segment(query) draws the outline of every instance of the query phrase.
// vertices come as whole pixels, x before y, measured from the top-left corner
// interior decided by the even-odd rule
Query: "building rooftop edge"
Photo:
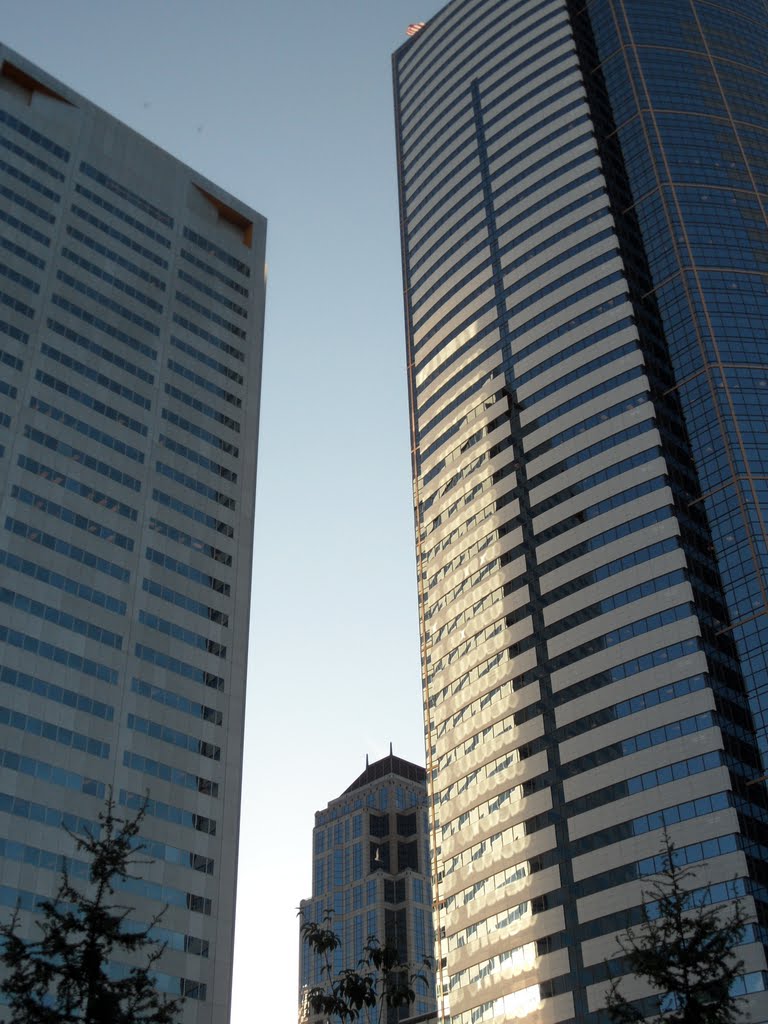
[[[240,208],[252,219],[261,221],[266,227],[267,217],[220,184],[207,176],[160,144],[72,88],[65,82],[57,78],[36,63],[0,40],[0,65],[6,61],[32,76],[45,86],[58,93],[76,109],[87,109],[91,112],[107,118],[119,125],[121,129],[135,137],[146,145],[155,149],[167,159],[182,167],[202,185]]]
[[[426,769],[421,766],[394,755],[390,749],[389,754],[377,761],[366,765],[365,771],[355,779],[353,783],[343,791],[342,796],[361,788],[390,774],[397,775],[407,780],[421,784],[426,783]]]

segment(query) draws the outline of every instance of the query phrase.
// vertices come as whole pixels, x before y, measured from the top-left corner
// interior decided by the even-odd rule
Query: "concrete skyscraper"
[[[157,979],[161,990],[185,995],[184,1024],[223,1024],[229,1019],[263,319],[265,222],[262,217],[17,55],[0,47],[0,765],[0,901],[5,919],[19,904],[25,929],[31,928],[36,901],[56,890],[63,855],[76,881],[84,871],[66,831],[93,827],[111,786],[118,812],[131,816],[149,794],[143,838],[151,865],[125,887],[132,920],[145,924],[167,903],[158,936],[168,944]]]
[[[343,942],[334,955],[334,971],[356,966],[369,936],[397,947],[401,961],[420,965],[425,957],[432,958],[433,950],[428,825],[426,806],[426,774],[424,768],[396,756],[391,754],[366,766],[365,771],[323,811],[316,812],[313,833],[313,897],[301,903],[304,919],[320,922],[331,912],[332,926]],[[325,982],[320,972],[321,961],[300,944],[300,1003],[305,989]],[[417,986],[416,1001],[411,1008],[391,1009],[385,1024],[392,1024],[412,1014],[418,1015],[435,1010],[434,992]],[[306,1012],[300,1013],[300,1020],[313,1020]]]
[[[768,1021],[766,958],[766,804],[760,748],[767,750],[768,313],[768,10],[763,0],[453,0],[395,53],[394,69],[428,770],[436,861],[436,920],[444,1005],[453,1024],[527,1019],[538,1022],[603,1022],[608,959],[617,957],[616,934],[637,921],[666,827],[705,897],[717,902],[742,895],[754,917],[742,946],[753,1021]],[[649,1014],[648,990],[626,978],[624,991]]]

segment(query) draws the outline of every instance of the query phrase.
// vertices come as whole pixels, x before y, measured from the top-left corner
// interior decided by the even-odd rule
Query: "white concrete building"
[[[61,855],[71,857],[74,846],[66,832],[94,823],[110,786],[120,812],[131,814],[149,794],[145,839],[152,863],[125,896],[142,923],[168,903],[161,936],[168,944],[158,981],[167,992],[186,995],[184,1024],[224,1024],[229,1018],[265,281],[265,219],[16,54],[0,47],[0,735],[0,901],[5,916],[19,903],[29,923],[37,900],[56,890]]]

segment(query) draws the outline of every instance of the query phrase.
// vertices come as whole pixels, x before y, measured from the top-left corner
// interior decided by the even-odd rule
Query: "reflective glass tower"
[[[95,827],[110,787],[119,813],[131,816],[148,796],[144,833],[148,863],[141,879],[124,885],[131,921],[145,925],[167,904],[157,936],[168,945],[156,978],[162,990],[185,995],[184,1024],[224,1024],[229,1018],[263,316],[265,223],[263,218],[17,55],[0,47],[0,765],[0,911],[6,920],[18,904],[25,929],[32,929],[36,903],[56,890],[63,856],[76,883],[85,870],[67,833]]]
[[[768,1020],[764,947],[766,804],[760,748],[766,749],[766,495],[768,79],[766,3],[693,0],[454,0],[394,54],[394,70],[428,767],[436,860],[435,894],[444,1006],[454,1024],[509,1020],[601,1022],[609,959],[617,957],[615,935],[636,920],[665,827],[696,874],[696,887],[716,902],[744,893],[756,917],[743,946],[754,1020]],[[648,991],[628,978],[625,990],[649,1013]]]

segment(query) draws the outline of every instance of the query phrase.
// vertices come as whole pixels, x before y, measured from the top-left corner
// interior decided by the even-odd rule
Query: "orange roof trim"
[[[36,92],[71,106],[75,105],[63,96],[30,75],[17,66],[6,60],[0,69],[0,76],[10,80],[21,87],[31,95]]]
[[[217,211],[220,219],[230,223],[241,232],[243,244],[251,249],[253,232],[253,222],[246,217],[223,202],[200,186],[195,184],[197,190]]]

